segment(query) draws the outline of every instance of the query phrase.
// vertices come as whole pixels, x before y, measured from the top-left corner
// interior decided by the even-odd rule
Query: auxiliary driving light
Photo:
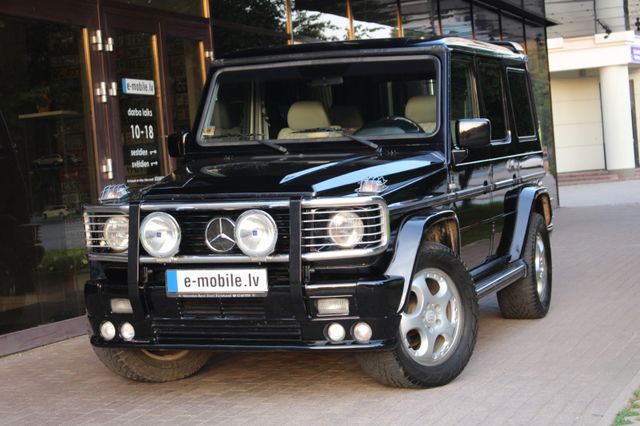
[[[346,298],[324,298],[316,300],[316,305],[319,317],[320,316],[349,315],[349,300]]]
[[[330,323],[326,329],[326,334],[328,339],[333,343],[338,343],[343,341],[346,335],[346,331],[342,325],[334,322],[335,323]]]
[[[109,321],[106,321],[101,324],[100,329],[100,334],[103,339],[107,341],[111,340],[115,337],[116,333],[116,329],[113,323]]]
[[[364,343],[370,341],[372,334],[372,330],[370,326],[365,322],[358,322],[353,326],[352,331],[353,338],[360,343]]]
[[[237,246],[241,249],[244,254],[251,257],[262,257],[267,256],[274,251],[278,236],[277,225],[271,216],[266,212],[259,210],[248,210],[239,216],[236,222],[234,234]]]
[[[131,341],[135,336],[135,330],[133,326],[128,322],[124,322],[120,327],[120,335],[124,341]]]
[[[110,305],[112,313],[125,314],[129,314],[133,313],[132,306],[129,299],[123,298],[114,298],[110,300]]]

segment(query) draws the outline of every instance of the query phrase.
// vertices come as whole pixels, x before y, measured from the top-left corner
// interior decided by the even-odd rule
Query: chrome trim
[[[129,204],[123,204],[121,205],[84,205],[84,214],[91,213],[114,213],[112,212],[129,213]]]
[[[527,275],[526,264],[523,260],[519,260],[505,269],[480,281],[475,287],[478,299],[480,299],[504,288]]]
[[[182,202],[160,203],[141,203],[140,206],[141,211],[159,211],[157,210],[186,211],[217,210],[236,210],[258,208],[289,208],[289,200],[256,200],[250,201],[228,202],[229,201],[193,203],[195,202],[186,203]]]
[[[140,264],[205,264],[209,263],[213,264],[230,263],[245,263],[268,262],[289,262],[289,255],[275,255],[263,257],[252,257],[241,255],[222,255],[200,256],[186,256],[177,256],[166,258],[158,258],[150,256],[140,256]]]
[[[321,252],[306,253],[302,254],[302,259],[310,261],[318,261],[336,259],[347,259],[370,256],[380,254],[386,250],[388,242],[388,238],[384,238],[384,245],[380,245],[373,248],[355,249],[337,250]]]
[[[337,207],[355,207],[370,204],[379,204],[384,205],[385,203],[383,198],[378,196],[371,196],[367,197],[363,196],[355,197],[319,198],[309,199],[303,199],[301,203],[302,208],[314,208]]]
[[[126,252],[121,252],[117,254],[99,253],[89,253],[87,258],[91,261],[96,261],[113,262],[128,263],[128,257]]]
[[[553,223],[549,223],[551,224],[547,225],[547,230],[550,234],[553,231],[554,227]]]
[[[358,287],[356,283],[333,283],[329,284],[306,284],[304,287],[307,292],[315,292],[327,290],[328,291],[354,288]]]

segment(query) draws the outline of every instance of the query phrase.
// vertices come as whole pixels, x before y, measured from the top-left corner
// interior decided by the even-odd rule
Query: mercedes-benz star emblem
[[[231,219],[224,217],[216,217],[209,222],[206,228],[205,235],[206,244],[207,244],[209,248],[215,252],[222,253],[230,251],[236,245],[234,238],[235,223]]]

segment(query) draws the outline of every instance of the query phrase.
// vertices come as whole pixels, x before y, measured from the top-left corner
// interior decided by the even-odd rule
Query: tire
[[[137,349],[103,348],[94,346],[93,349],[102,363],[115,373],[132,380],[146,382],[167,382],[181,379],[191,376],[203,368],[211,356],[211,352],[199,351],[150,351]]]
[[[544,218],[540,214],[533,212],[530,217],[524,251],[523,258],[527,265],[527,276],[514,283],[497,293],[499,306],[504,317],[510,319],[536,319],[544,317],[547,313],[550,306],[552,285],[552,267],[551,250],[548,232]]]
[[[358,363],[366,373],[379,382],[387,386],[408,388],[429,388],[445,385],[457,377],[466,366],[472,354],[477,336],[479,309],[474,285],[471,277],[460,259],[448,248],[439,244],[426,243],[421,249],[417,260],[406,307],[403,313],[397,337],[398,341],[396,348],[390,351],[357,354]]]

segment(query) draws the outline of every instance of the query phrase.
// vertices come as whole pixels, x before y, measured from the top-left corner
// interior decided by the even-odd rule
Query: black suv
[[[105,188],[100,206],[86,206],[85,221],[92,275],[86,286],[86,304],[92,331],[91,342],[100,359],[115,372],[135,380],[166,381],[186,377],[198,371],[210,359],[211,351],[297,350],[355,351],[364,370],[383,384],[405,387],[428,387],[446,384],[460,374],[473,352],[478,328],[478,299],[496,292],[505,318],[541,318],[548,312],[551,296],[551,254],[548,234],[553,225],[550,198],[541,181],[545,173],[531,88],[522,49],[515,43],[487,43],[455,38],[425,40],[401,39],[300,45],[243,52],[213,63],[193,130],[170,136],[168,150],[179,159],[177,170],[157,184],[133,194],[118,186]]]

